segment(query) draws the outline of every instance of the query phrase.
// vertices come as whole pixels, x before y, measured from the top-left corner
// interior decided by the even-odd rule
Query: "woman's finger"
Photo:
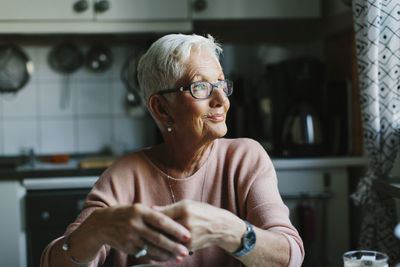
[[[187,209],[191,202],[192,201],[187,200],[183,200],[176,203],[170,205],[162,206],[152,206],[152,208],[156,210],[161,212],[169,217],[174,220],[181,218],[185,213]]]
[[[167,251],[163,249],[156,246],[151,245],[153,244],[148,244],[148,250],[147,248],[148,253],[148,257],[154,260],[159,261],[165,261],[173,259],[174,255]]]
[[[144,226],[140,231],[141,238],[145,240],[150,244],[156,247],[162,248],[167,251],[177,256],[187,256],[189,252],[187,248],[181,244],[174,241],[170,239],[164,234],[152,228],[147,227],[149,226]]]
[[[143,240],[136,235],[130,235],[130,237],[128,238],[121,238],[109,243],[109,245],[115,249],[122,251],[127,254],[135,255],[136,254],[144,248],[146,244]]]
[[[191,238],[191,234],[188,229],[187,229],[182,225],[178,223],[168,216],[160,212],[155,212],[151,210],[149,212],[143,215],[143,218],[146,223],[157,229],[161,230],[167,234],[182,242],[186,242]]]

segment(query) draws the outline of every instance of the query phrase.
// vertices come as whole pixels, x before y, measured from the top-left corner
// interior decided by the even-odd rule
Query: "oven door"
[[[79,189],[62,189],[28,190],[25,198],[26,216],[26,225],[28,266],[31,267],[36,267],[40,265],[40,257],[45,247],[53,240],[63,234],[67,226],[75,220],[76,216],[80,213],[82,206],[89,191],[88,187]]]

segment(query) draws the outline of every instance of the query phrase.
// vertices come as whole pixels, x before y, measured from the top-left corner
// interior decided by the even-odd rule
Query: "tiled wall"
[[[74,73],[67,76],[54,71],[49,65],[47,60],[51,45],[36,46],[21,46],[33,62],[35,70],[29,82],[16,94],[0,94],[0,155],[12,155],[27,151],[32,148],[36,154],[71,153],[87,153],[98,152],[106,146],[110,147],[118,153],[134,150],[153,143],[155,134],[154,124],[149,115],[134,117],[129,115],[124,105],[124,100],[126,89],[120,78],[120,72],[123,64],[134,48],[122,45],[110,47],[114,56],[113,65],[108,70],[102,73],[94,73],[83,66]],[[87,53],[88,47],[81,47],[83,53]],[[67,91],[67,97],[63,97]]]
[[[98,152],[106,146],[113,148],[118,153],[137,149],[154,143],[155,127],[150,116],[138,117],[129,116],[124,104],[126,89],[120,78],[120,72],[125,61],[137,48],[133,46],[117,44],[109,46],[114,58],[112,67],[103,73],[93,73],[84,66],[68,77],[53,70],[48,63],[48,56],[53,44],[49,45],[25,45],[21,47],[33,61],[35,70],[28,84],[16,94],[0,94],[0,155],[10,155],[25,152],[32,148],[38,154],[67,153],[85,153]],[[260,44],[254,45],[224,44],[224,55],[220,58],[227,78],[233,73],[253,78],[262,72],[265,64],[273,60],[294,57],[301,55],[316,55],[320,58],[321,44],[317,42],[313,44],[290,44],[277,48],[273,45],[266,45]],[[76,43],[85,56],[90,45]],[[69,96],[67,100],[62,96],[69,90]]]

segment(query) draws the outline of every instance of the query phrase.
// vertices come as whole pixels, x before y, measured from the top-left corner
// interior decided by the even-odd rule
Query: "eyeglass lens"
[[[191,83],[190,89],[193,96],[197,98],[207,98],[211,95],[213,91],[213,87],[215,87],[219,89],[222,89],[227,95],[227,96],[231,95],[232,91],[232,83],[228,81],[224,80],[225,81],[220,81],[214,84],[212,84],[208,82],[196,82],[192,84]]]

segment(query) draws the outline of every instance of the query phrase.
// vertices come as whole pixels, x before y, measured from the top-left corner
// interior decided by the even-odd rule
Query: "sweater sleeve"
[[[93,211],[99,208],[104,208],[120,204],[131,204],[134,192],[125,189],[128,188],[134,188],[133,184],[132,173],[127,165],[129,160],[125,158],[120,159],[106,170],[100,177],[88,195],[83,206],[83,209],[75,221],[68,226],[63,236],[57,238],[47,245],[42,254],[40,266],[43,267],[51,267],[51,253],[56,242],[67,234],[73,231],[79,227],[81,223],[85,221]],[[105,245],[101,249],[95,259],[90,263],[89,267],[101,266],[104,262],[110,250],[110,247]]]
[[[289,267],[301,266],[304,256],[304,249],[302,240],[297,231],[290,221],[289,216],[289,210],[283,201],[279,193],[277,176],[271,160],[264,149],[258,142],[252,141],[248,141],[249,152],[244,155],[248,159],[242,163],[250,170],[243,178],[241,191],[244,198],[244,207],[246,219],[255,225],[266,230],[280,233],[286,237],[290,245],[290,258]]]
[[[83,210],[83,211],[78,217],[76,221],[68,226],[63,236],[57,238],[47,245],[42,254],[41,259],[40,266],[43,267],[50,267],[52,266],[50,261],[51,257],[52,250],[56,242],[65,236],[69,233],[74,231],[95,209],[96,208],[90,208]],[[103,264],[110,249],[109,246],[103,246],[100,250],[97,256],[88,266],[91,267],[101,266]]]

